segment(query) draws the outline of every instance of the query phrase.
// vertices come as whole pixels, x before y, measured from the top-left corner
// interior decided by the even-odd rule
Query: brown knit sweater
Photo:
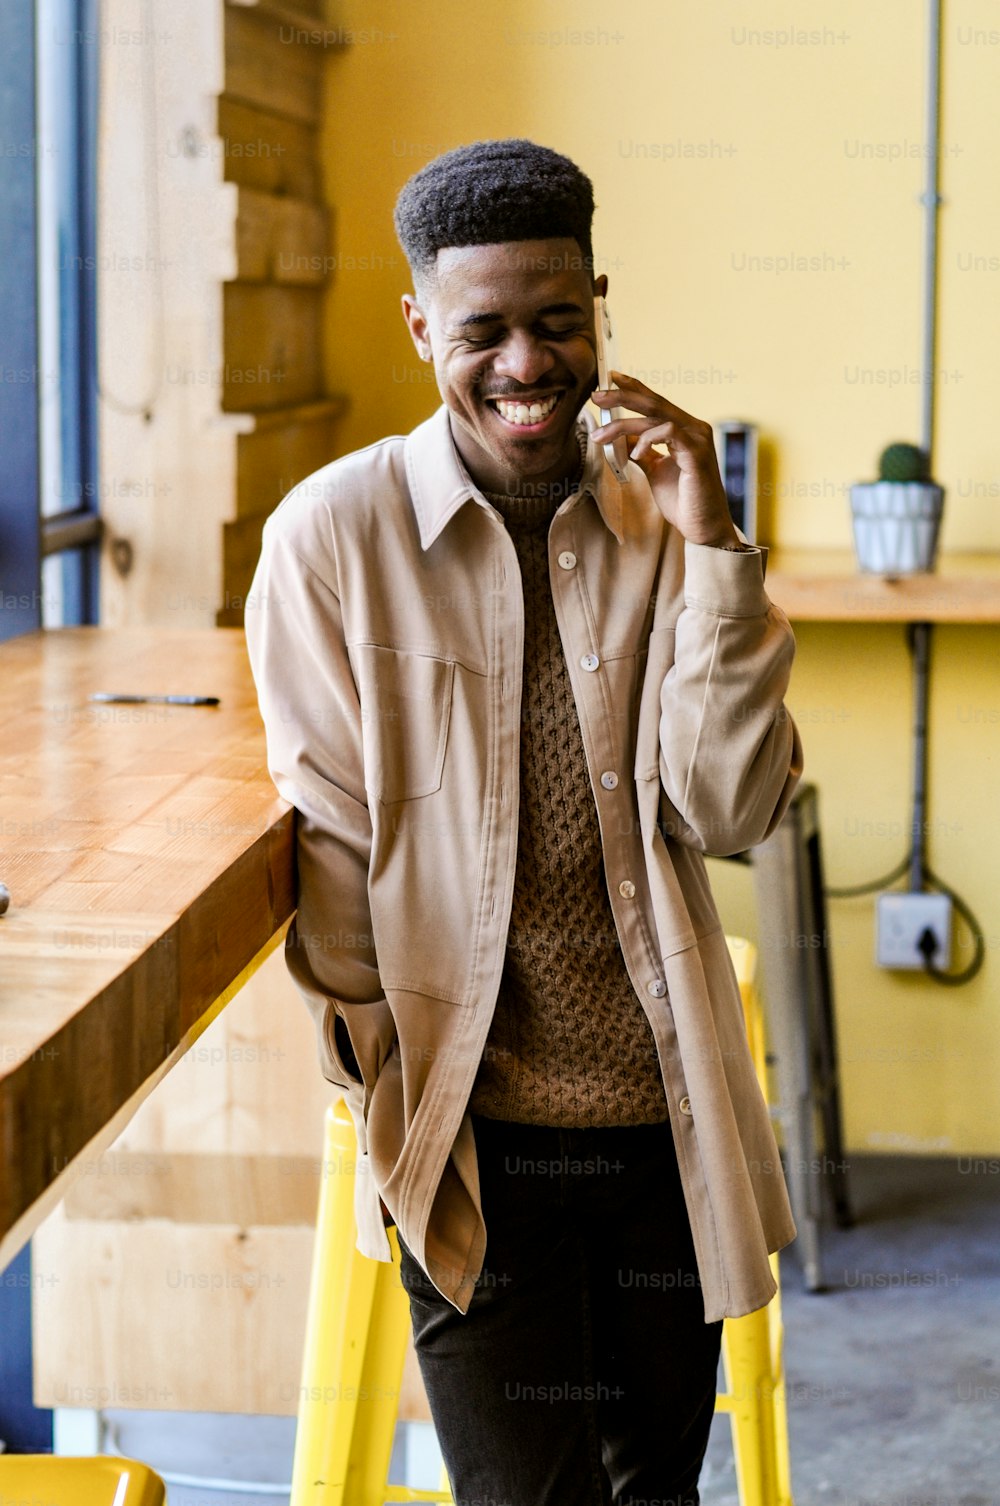
[[[564,496],[516,497],[483,493],[502,514],[519,559],[523,586],[525,631],[520,762],[520,810],[514,892],[506,955],[497,1005],[470,1102],[471,1111],[490,1118],[563,1127],[589,1127],[664,1122],[668,1113],[652,1031],[624,964],[604,875],[599,825],[576,708],[552,600],[548,561],[548,528]]]

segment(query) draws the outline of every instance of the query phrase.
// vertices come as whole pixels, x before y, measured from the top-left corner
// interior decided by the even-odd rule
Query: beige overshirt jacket
[[[468,1101],[487,1036],[503,969],[517,852],[523,607],[518,558],[501,516],[469,480],[443,408],[413,431],[334,461],[292,490],[269,520],[246,614],[247,640],[267,735],[269,768],[280,793],[296,807],[299,900],[285,958],[316,1019],[322,1072],[343,1091],[357,1128],[359,1156],[355,1203],[359,1250],[378,1259],[391,1258],[378,1196],[435,1285],[461,1312],[467,1309],[487,1244]],[[638,467],[622,487],[591,442],[580,489],[558,507],[548,533],[550,582],[598,815],[610,901],[627,970],[654,1032],[709,1322],[760,1308],[776,1290],[767,1257],[796,1234],[768,1114],[749,1055],[738,989],[702,856],[732,854],[762,841],[779,821],[801,772],[800,740],[782,704],[794,651],[788,620],[765,596],[763,551],[734,552],[688,543],[664,520]],[[345,1030],[362,1077],[344,1065]]]

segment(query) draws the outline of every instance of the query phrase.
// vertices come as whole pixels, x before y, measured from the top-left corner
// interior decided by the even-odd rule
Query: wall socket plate
[[[937,936],[938,948],[931,959],[936,970],[949,970],[951,959],[952,899],[945,894],[886,892],[879,895],[876,902],[876,963],[884,968],[923,971],[926,963],[918,945],[919,938],[928,927]]]

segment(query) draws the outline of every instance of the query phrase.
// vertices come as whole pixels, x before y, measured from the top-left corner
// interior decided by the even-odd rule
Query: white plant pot
[[[944,500],[943,488],[932,482],[878,481],[853,485],[850,490],[855,548],[860,569],[891,577],[933,570]]]

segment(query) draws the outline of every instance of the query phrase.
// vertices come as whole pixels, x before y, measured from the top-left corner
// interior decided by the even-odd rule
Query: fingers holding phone
[[[612,389],[595,392],[592,400],[605,417],[593,436],[608,451],[624,443],[627,455],[644,472],[656,503],[666,518],[693,542],[722,547],[739,547],[740,541],[733,524],[719,470],[711,425],[689,414],[638,380],[612,367],[605,372]]]

